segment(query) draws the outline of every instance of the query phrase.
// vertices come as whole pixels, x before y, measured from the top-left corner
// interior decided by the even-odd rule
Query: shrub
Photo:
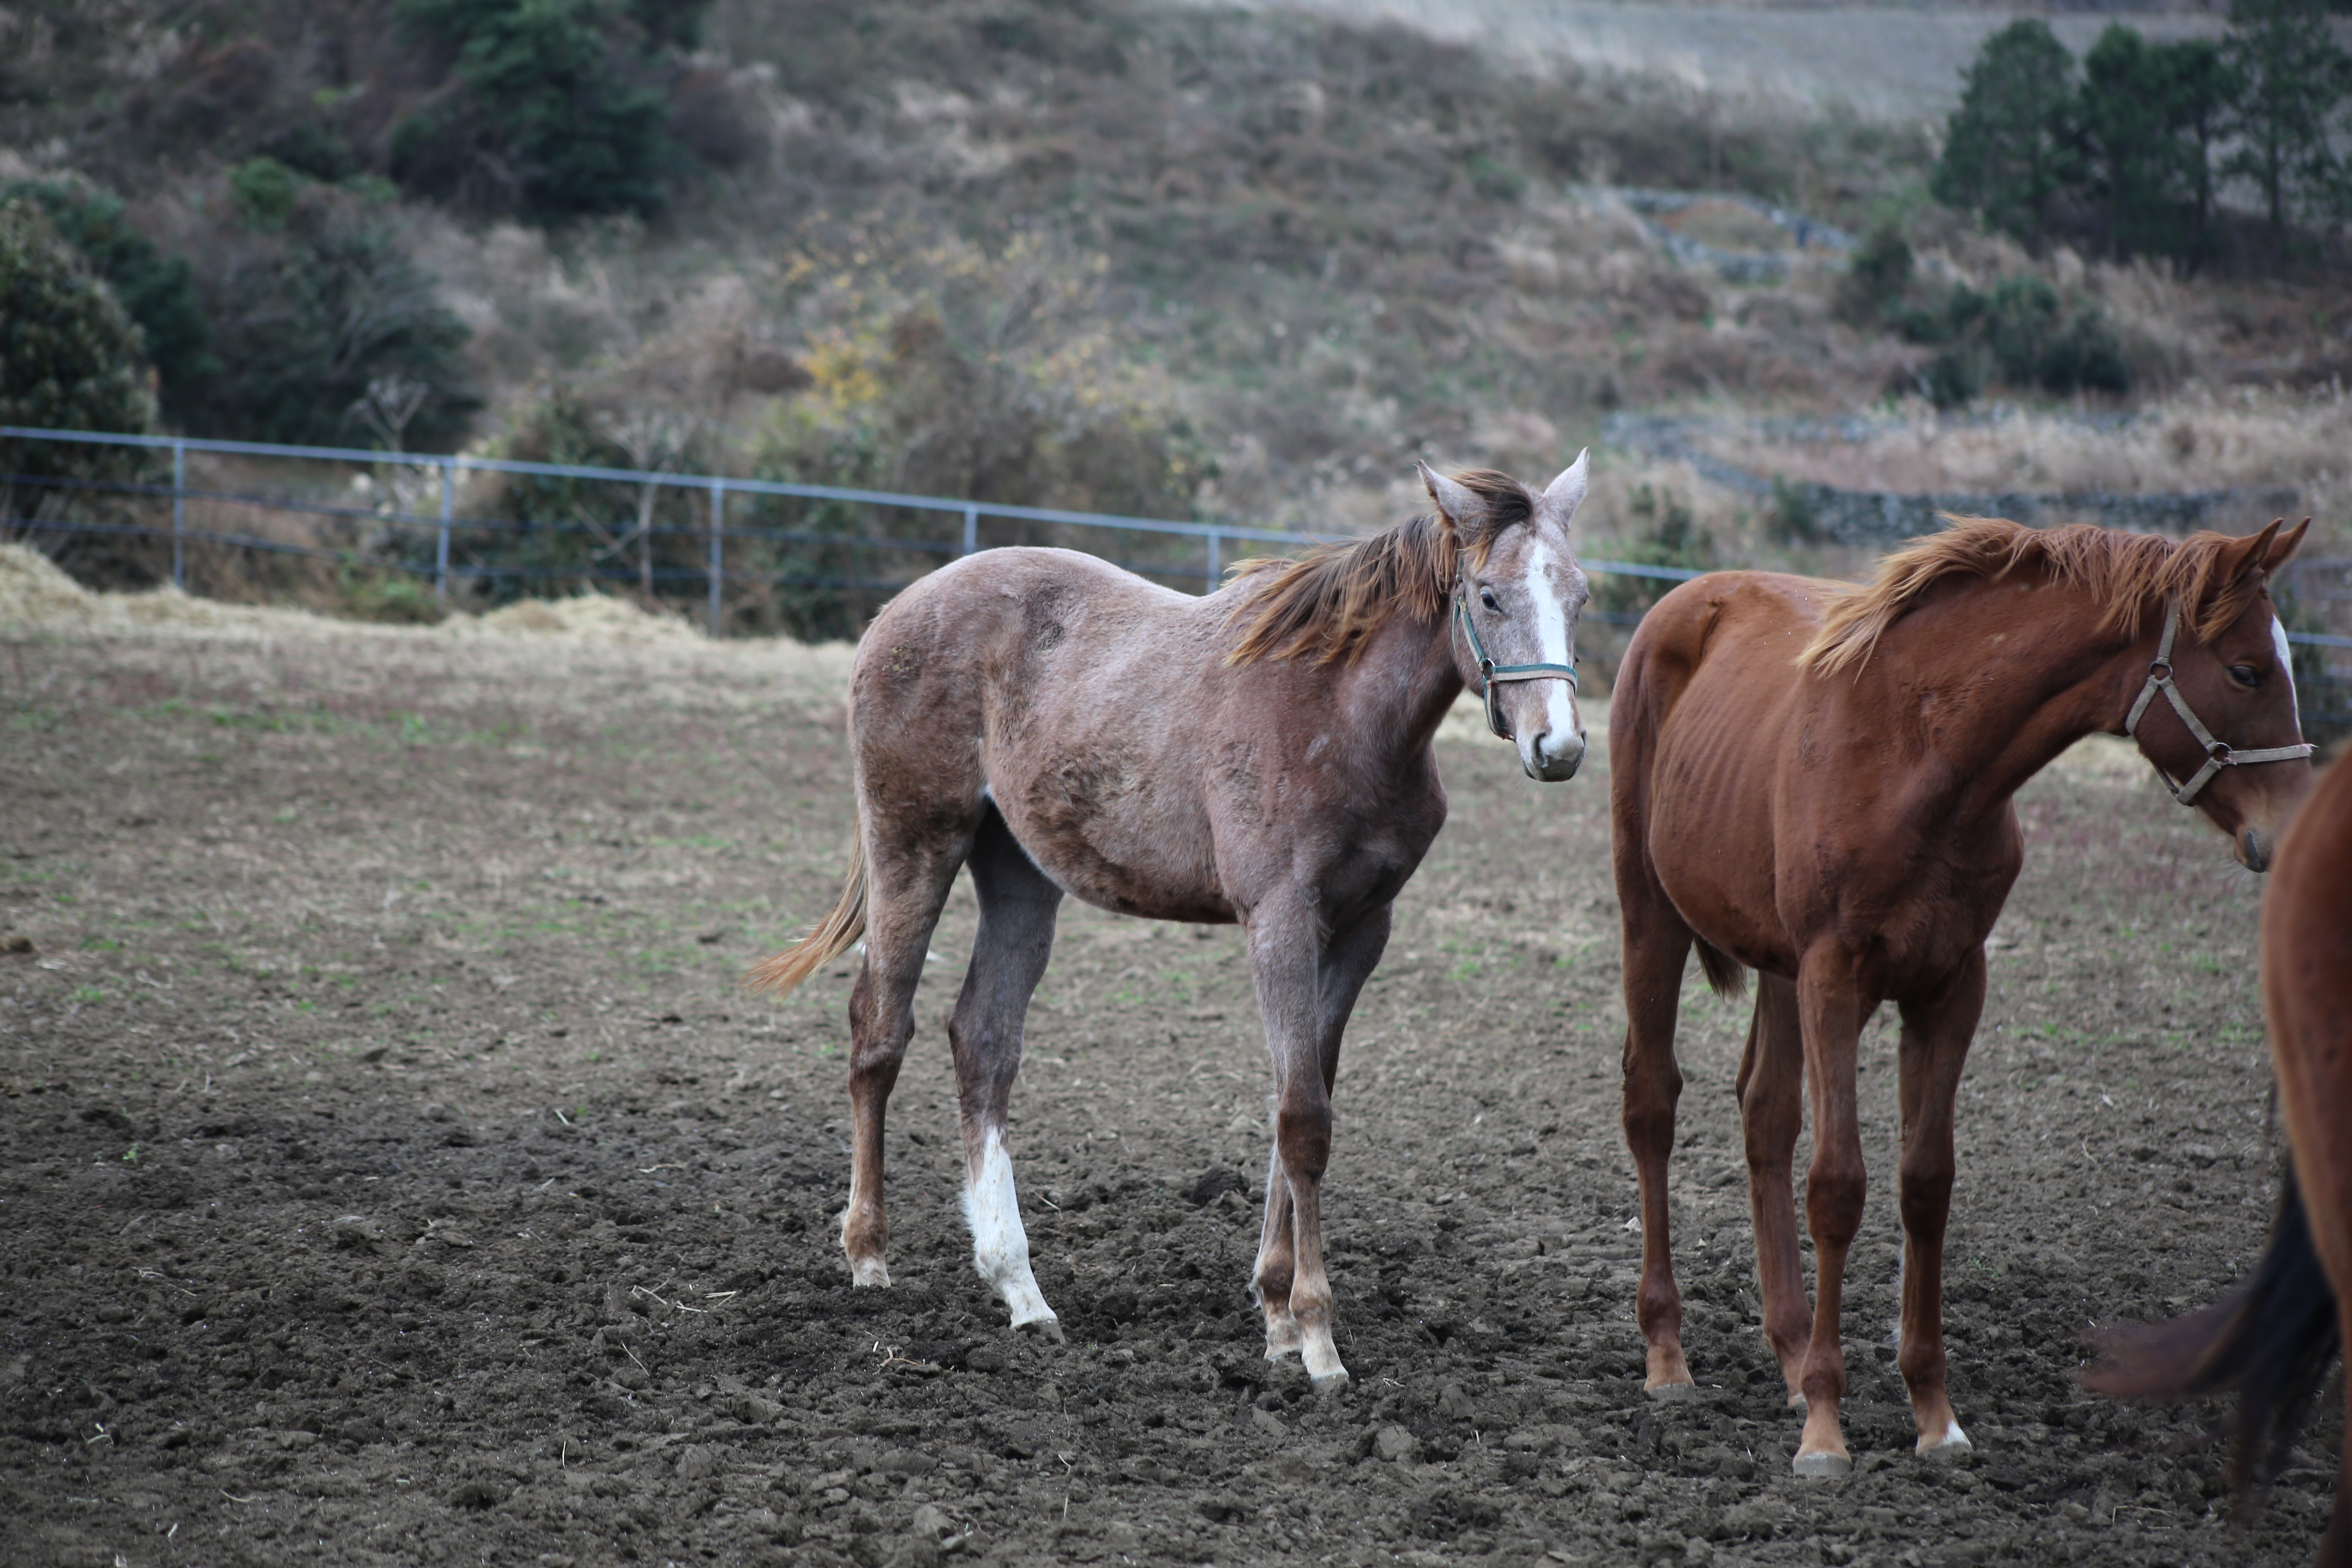
[[[141,363],[143,346],[140,329],[83,258],[60,237],[37,203],[21,196],[0,204],[0,425],[142,434],[152,427],[155,404]],[[142,477],[150,459],[137,448],[0,440],[0,524],[71,517],[88,519],[116,508],[107,494],[27,481],[120,480]],[[85,574],[107,581],[135,580],[151,574],[150,549],[128,540],[44,532],[34,536],[48,552],[78,561]]]
[[[1858,326],[1881,325],[1911,291],[1916,268],[1913,250],[1897,227],[1884,223],[1873,228],[1853,254],[1835,293],[1834,305],[1839,316]]]
[[[303,180],[285,165],[256,159],[231,178],[245,221],[218,231],[200,277],[222,368],[215,394],[189,423],[206,433],[291,443],[341,444],[366,440],[369,426],[358,414],[373,385],[388,378],[425,387],[409,429],[418,446],[431,447],[454,441],[477,406],[460,354],[469,332],[438,300],[436,279],[410,258],[399,236],[397,210],[361,193]],[[279,218],[278,200],[289,177],[295,184]]]
[[[187,424],[209,395],[222,368],[208,348],[210,333],[187,258],[165,255],[127,225],[121,198],[85,180],[16,181],[0,187],[0,200],[23,199],[37,205],[58,234],[106,283],[142,333],[145,358],[157,373],[163,413],[175,421]]]
[[[2068,306],[2051,284],[2034,276],[2000,279],[1988,292],[1959,285],[1933,303],[1902,312],[1900,325],[1912,341],[1943,346],[1924,372],[1929,396],[1939,407],[1964,405],[1995,382],[2018,390],[2036,389],[2061,395],[2084,391],[2122,394],[2130,390],[2130,373],[2119,340],[2105,314],[2086,301]]]

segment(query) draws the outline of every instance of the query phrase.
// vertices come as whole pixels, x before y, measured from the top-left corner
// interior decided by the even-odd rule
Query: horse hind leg
[[[1681,1305],[1672,1265],[1668,1171],[1682,1084],[1674,1042],[1680,986],[1693,936],[1654,881],[1645,876],[1633,882],[1621,872],[1620,884],[1623,928],[1623,985],[1628,1021],[1623,1050],[1622,1125],[1635,1168],[1643,1254],[1636,1301],[1637,1321],[1645,1343],[1645,1391],[1654,1398],[1685,1397],[1696,1390],[1681,1343]]]
[[[841,1225],[843,1244],[856,1287],[886,1287],[891,1282],[885,1258],[889,1228],[883,1199],[885,1111],[913,1030],[912,1002],[936,921],[971,840],[960,835],[900,836],[887,820],[868,824],[866,947],[850,998],[851,1194]]]
[[[957,1072],[967,1179],[962,1206],[973,1238],[975,1269],[1007,1304],[1014,1329],[1034,1328],[1058,1342],[1064,1335],[1034,1276],[1005,1133],[1011,1091],[1020,1065],[1026,1007],[1050,957],[1061,890],[1033,864],[992,805],[976,834],[970,858],[980,910],[971,963],[948,1027]]]

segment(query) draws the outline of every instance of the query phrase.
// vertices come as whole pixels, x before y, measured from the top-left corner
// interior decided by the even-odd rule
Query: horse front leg
[[[1342,1386],[1349,1376],[1333,1340],[1334,1302],[1324,1261],[1319,1209],[1320,1185],[1328,1163],[1332,1120],[1331,1102],[1344,1028],[1357,997],[1386,944],[1391,913],[1384,905],[1326,944],[1317,942],[1312,909],[1256,911],[1250,923],[1253,966],[1275,1071],[1274,1151],[1269,1168],[1266,1216],[1252,1284],[1266,1314],[1268,1359],[1297,1351],[1318,1388]]]
[[[1797,999],[1812,1110],[1814,1154],[1808,1174],[1806,1218],[1815,1246],[1816,1288],[1811,1333],[1801,1365],[1800,1386],[1808,1412],[1792,1468],[1800,1475],[1831,1476],[1850,1473],[1852,1463],[1839,1420],[1847,1375],[1840,1340],[1843,1277],[1853,1238],[1858,1231],[1867,1189],[1856,1108],[1856,1057],[1859,1029],[1869,1007],[1852,972],[1852,959],[1841,950],[1823,948],[1808,954],[1799,968]]]
[[[1985,996],[1987,966],[1979,948],[1941,994],[1928,1001],[1900,1005],[1903,1026],[1899,1053],[1902,1132],[1899,1202],[1905,1237],[1898,1363],[1910,1391],[1917,1430],[1916,1451],[1924,1456],[1957,1456],[1973,1447],[1955,1417],[1948,1393],[1948,1362],[1941,1321],[1941,1284],[1946,1231],[1954,1174],[1954,1112],[1958,1082]]]
[[[1786,978],[1764,973],[1758,977],[1759,993],[1738,1080],[1765,1338],[1780,1369],[1790,1406],[1802,1403],[1802,1367],[1812,1322],[1812,1308],[1805,1293],[1793,1197],[1792,1162],[1802,1122],[1803,1049],[1794,984]]]

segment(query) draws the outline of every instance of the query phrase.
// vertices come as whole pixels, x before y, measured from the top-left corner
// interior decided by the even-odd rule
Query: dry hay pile
[[[23,544],[0,544],[0,630],[19,633],[252,635],[283,637],[369,636],[411,638],[524,637],[614,645],[694,645],[705,641],[701,632],[684,619],[646,612],[620,599],[591,594],[565,599],[524,601],[479,616],[458,615],[431,627],[391,626],[340,620],[299,609],[232,605],[192,597],[169,585],[136,594],[95,593],[82,587],[41,552]]]

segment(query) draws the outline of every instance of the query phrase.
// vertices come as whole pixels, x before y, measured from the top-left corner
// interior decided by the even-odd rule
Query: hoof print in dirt
[[[485,1510],[498,1506],[507,1500],[508,1491],[489,1480],[477,1479],[461,1484],[450,1496],[449,1501],[453,1507],[476,1510]]]
[[[1247,1182],[1239,1173],[1221,1165],[1212,1165],[1201,1173],[1187,1189],[1184,1195],[1194,1206],[1205,1206],[1214,1203],[1230,1192],[1245,1201],[1248,1196]]]

